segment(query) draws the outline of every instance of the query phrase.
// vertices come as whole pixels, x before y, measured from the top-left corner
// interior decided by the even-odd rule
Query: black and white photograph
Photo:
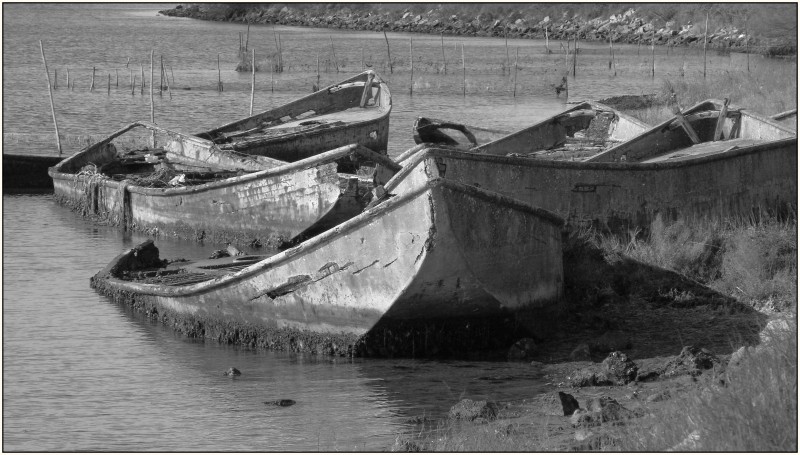
[[[3,452],[797,452],[798,146],[798,2],[589,3],[579,2],[264,3],[2,2]]]

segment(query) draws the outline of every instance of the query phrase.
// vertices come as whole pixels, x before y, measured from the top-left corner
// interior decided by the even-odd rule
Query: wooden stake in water
[[[278,34],[279,52],[279,64],[280,72],[284,72],[284,62],[282,56],[282,39],[280,34]]]
[[[412,97],[413,95],[413,38],[410,38],[410,81],[409,92]]]
[[[506,58],[505,66],[503,71],[503,75],[505,72],[505,68],[509,68],[509,75],[510,73],[510,61],[508,43],[507,32],[507,28],[505,28],[504,31],[505,42]]]
[[[57,77],[57,69],[54,69],[54,73],[53,88],[56,89],[58,88],[57,83],[58,78]]]
[[[466,90],[466,72],[465,59],[464,46],[462,42],[461,46],[462,56],[462,86],[463,96],[465,96]]]
[[[107,95],[110,95],[110,73],[107,73]]]
[[[247,28],[247,32],[245,44],[245,46],[244,48],[246,52],[248,50],[249,42],[249,37],[250,23],[248,19]]]
[[[91,82],[90,88],[90,92],[93,91],[95,83],[94,84],[95,76],[95,67],[93,67]]]
[[[255,48],[252,51],[252,59],[251,63],[252,67],[252,74],[251,91],[250,108],[249,115],[252,116],[253,114],[254,99],[255,85]]]
[[[443,35],[443,31],[441,34],[441,49],[442,53],[443,69],[445,76],[447,67],[446,66],[446,60],[444,46]]]
[[[169,77],[165,77],[165,81],[167,90],[171,101],[172,98],[171,91]],[[166,74],[166,69],[165,71],[165,76]]]
[[[515,57],[514,72],[514,82],[513,95],[515,98],[516,94],[517,79],[518,71],[518,53],[519,49],[517,46],[516,51]]]
[[[69,68],[67,68],[66,71],[66,77],[67,81],[66,82],[68,91],[70,88],[70,81]]]
[[[223,90],[223,85],[221,79],[220,60],[220,55],[218,52],[218,92],[222,92]]]
[[[388,62],[390,73],[394,72],[393,71],[392,68],[392,64],[390,52],[390,48],[388,38],[385,31],[383,33],[386,41],[387,49]]]
[[[51,113],[53,118],[56,136],[57,146],[58,152],[61,156],[62,151],[56,118],[54,106],[54,102],[53,98],[51,85],[44,51],[42,42],[40,39],[40,48],[47,79],[47,83],[50,101],[51,109]]]
[[[652,59],[651,70],[651,77],[654,77],[655,73],[655,48],[654,44],[655,40],[655,30],[654,30],[652,35],[651,42]]]
[[[545,29],[545,33],[546,43],[545,41],[546,49],[546,53],[548,54],[552,53],[551,52],[549,48],[549,39],[548,28],[546,25]]]
[[[617,74],[615,58],[615,54],[613,46],[613,35],[611,39],[610,37],[611,58],[614,74],[615,77]]]
[[[364,49],[362,45],[361,47],[361,61],[362,71],[365,70],[366,67],[364,61]]]
[[[155,123],[154,116],[154,111],[153,88],[153,70],[154,50],[151,49],[150,64],[150,103],[151,123]],[[152,147],[155,147],[154,143]]]
[[[140,95],[142,95],[144,94],[145,82],[145,78],[144,73],[143,66],[144,65],[140,64],[141,76],[141,82]]]
[[[278,41],[278,36],[276,31],[275,24],[273,24],[273,35],[276,47],[276,58],[279,58],[280,54],[280,47]],[[278,61],[278,66],[280,66],[280,64]]]
[[[703,74],[704,80],[706,77],[706,62],[707,44],[708,30],[709,14],[707,10],[707,12],[705,24],[704,41],[703,48],[703,59],[704,67]]]
[[[320,67],[319,52],[317,52],[317,75],[316,90],[319,90],[320,86]]]
[[[576,75],[577,58],[578,52],[578,38],[576,34],[575,39],[573,57],[573,79]]]
[[[748,30],[747,17],[745,20],[745,50],[747,61],[747,69],[748,73],[750,72],[750,68],[749,49],[749,41]]]
[[[275,63],[273,62],[272,61],[270,66],[271,70],[271,93],[274,93],[274,79],[275,67]]]
[[[332,40],[332,36],[329,35],[331,48],[332,56],[336,70],[337,74],[339,71],[338,63],[336,59],[334,45]]]
[[[115,87],[119,88],[118,87],[118,70],[119,69],[115,68]]]
[[[135,79],[136,75],[133,75],[133,78],[131,84],[131,95],[134,95],[135,93],[134,88],[135,90]]]
[[[128,68],[130,60],[130,57],[128,57],[126,63],[126,68]]]

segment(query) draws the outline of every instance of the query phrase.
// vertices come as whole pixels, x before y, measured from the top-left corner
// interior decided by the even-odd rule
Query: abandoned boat
[[[510,137],[490,144],[495,154],[469,153],[445,147],[431,146],[405,158],[402,169],[383,187],[387,192],[399,194],[424,179],[442,177],[487,189],[553,212],[564,218],[569,228],[591,225],[604,230],[626,234],[638,228],[646,232],[657,218],[669,223],[680,219],[693,222],[716,221],[768,213],[781,215],[797,209],[797,138],[794,131],[752,112],[714,100],[704,102],[632,139],[584,161],[555,161],[524,158],[537,148]],[[700,141],[695,145],[683,125],[688,125]]]
[[[559,298],[562,291],[561,219],[551,213],[494,193],[442,179],[433,179],[381,202],[340,225],[271,257],[250,255],[198,261],[164,263],[151,240],[121,254],[91,279],[92,287],[192,336],[251,346],[341,355],[366,354],[418,355],[451,348],[477,349],[509,341],[508,317],[516,312],[540,307]],[[505,324],[506,329],[493,334],[487,331]]]
[[[628,140],[648,130],[650,126],[634,118],[602,104],[588,101],[580,103],[565,111],[553,116],[534,125],[513,133],[471,126],[462,125],[452,122],[419,117],[414,124],[414,139],[416,144],[433,143],[480,154],[517,156],[529,158],[556,160],[580,160]]]
[[[65,159],[49,170],[53,183],[56,200],[95,220],[129,229],[143,230],[153,235],[163,234],[192,239],[239,244],[278,246],[329,228],[360,213],[368,200],[375,178],[386,180],[399,167],[386,157],[354,144],[342,147],[293,163],[221,151],[210,141],[170,131],[145,122],[137,122],[123,128],[104,139]],[[347,158],[361,168],[362,176],[338,172],[337,161]],[[389,167],[377,166],[378,161]]]
[[[388,85],[374,72],[369,70],[292,102],[247,118],[235,121],[209,131],[198,133],[198,137],[212,141],[223,150],[230,150],[248,154],[265,156],[289,162],[294,162],[333,148],[355,143],[386,155],[388,141],[389,117],[392,106]]]

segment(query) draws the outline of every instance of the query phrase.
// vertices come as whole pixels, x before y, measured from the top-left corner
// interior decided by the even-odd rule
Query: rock
[[[508,360],[523,360],[528,358],[534,354],[536,347],[534,340],[530,338],[522,338],[514,343],[509,349],[507,356]]]
[[[280,400],[269,401],[265,401],[264,404],[282,407],[288,407],[293,405],[297,403],[293,400],[289,399],[278,399]]]
[[[570,354],[570,359],[576,361],[580,361],[591,360],[591,353],[588,344],[583,343],[577,346]]]
[[[568,384],[573,387],[582,387],[597,386],[614,385],[614,382],[608,378],[605,372],[599,370],[594,366],[574,371],[567,379]]]
[[[478,418],[483,418],[489,420],[496,418],[498,410],[497,404],[493,402],[483,400],[479,401],[475,401],[468,399],[464,399],[449,409],[448,417],[454,420],[461,420],[472,421]]]
[[[663,376],[668,378],[687,374],[693,376],[698,376],[705,370],[710,369],[719,364],[718,358],[711,352],[706,349],[693,346],[685,346],[679,355],[671,359],[665,364]]]
[[[602,365],[605,370],[607,377],[618,385],[624,385],[636,379],[638,368],[636,364],[623,353],[619,351],[615,351],[608,355],[608,357],[603,361]]]
[[[572,395],[559,391],[555,393],[548,393],[544,398],[542,404],[541,412],[546,415],[563,416],[571,416],[574,412],[580,408],[578,401]]]
[[[575,433],[574,437],[576,441],[583,441],[589,438],[590,437],[594,436],[594,433],[587,429],[579,429],[575,431]]]
[[[635,418],[637,414],[625,408],[612,398],[608,397],[592,398],[586,405],[587,410],[574,419],[573,425],[585,425],[592,426],[607,422]]]
[[[228,370],[223,373],[226,376],[230,376],[232,377],[239,376],[242,374],[241,373],[238,369],[234,367],[230,367]]]

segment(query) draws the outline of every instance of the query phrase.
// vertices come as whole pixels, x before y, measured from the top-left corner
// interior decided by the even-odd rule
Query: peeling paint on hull
[[[434,327],[447,327],[462,335],[500,325],[515,313],[539,308],[556,301],[562,293],[563,272],[561,262],[561,220],[552,214],[491,193],[437,178],[398,197],[393,197],[341,225],[281,253],[209,281],[184,285],[147,284],[121,279],[121,271],[136,268],[126,265],[146,254],[152,255],[152,244],[123,253],[91,280],[92,286],[112,298],[174,325],[188,335],[268,348],[341,354],[387,354],[379,339],[395,338],[390,353],[410,355],[497,343],[490,340],[453,340],[452,347],[428,332]],[[408,327],[404,333],[394,332],[399,327]],[[432,343],[424,349],[425,335]],[[411,345],[402,346],[402,337]]]

